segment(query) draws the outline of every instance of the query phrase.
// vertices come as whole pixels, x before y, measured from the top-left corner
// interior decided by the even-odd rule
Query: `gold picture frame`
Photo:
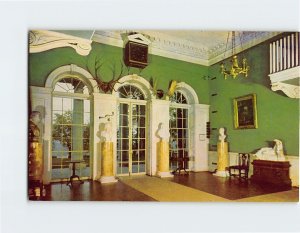
[[[256,94],[250,94],[243,96],[235,98],[234,98],[233,102],[234,106],[234,125],[235,129],[254,129],[258,127],[257,118],[256,98]]]

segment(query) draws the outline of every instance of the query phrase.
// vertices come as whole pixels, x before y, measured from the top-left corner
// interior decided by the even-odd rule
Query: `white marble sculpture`
[[[226,135],[225,134],[225,129],[224,128],[220,128],[219,131],[219,141],[221,142],[225,142]]]
[[[169,131],[165,126],[164,128],[164,124],[161,122],[159,125],[157,132],[157,136],[161,139],[159,140],[169,140],[170,135]]]
[[[111,122],[107,121],[109,122],[107,122],[104,124],[104,128],[102,132],[101,130],[101,137],[103,141],[107,141],[108,142],[112,141],[112,127]]]
[[[281,141],[277,139],[274,139],[275,144],[273,148],[268,147],[264,147],[257,151],[255,155],[259,160],[263,160],[278,161],[285,161],[285,157],[283,151],[283,145]]]

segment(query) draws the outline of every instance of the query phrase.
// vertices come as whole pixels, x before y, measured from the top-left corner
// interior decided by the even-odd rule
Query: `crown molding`
[[[160,32],[154,31],[141,30],[141,31],[136,32],[139,37],[141,37],[150,44],[149,49],[149,53],[155,55],[202,65],[206,66],[210,66],[231,56],[232,56],[232,47],[227,45],[226,41],[217,44],[212,48],[208,48],[198,43],[166,34]],[[110,45],[124,48],[127,39],[133,31],[120,30],[112,31],[106,31],[96,30],[92,38],[92,40],[96,42]],[[259,31],[257,32],[243,32],[242,43],[238,37],[236,40],[235,53],[238,53],[252,47],[273,37],[283,32],[271,32]]]
[[[149,53],[155,55],[161,56],[173,59],[180,60],[192,63],[208,66],[208,62],[206,53],[204,48],[197,48],[191,44],[184,44],[182,40],[174,39],[175,40],[160,39],[160,37],[156,37],[143,34],[144,31],[139,31],[139,33],[149,40],[149,44],[152,43],[149,47]],[[128,34],[133,31],[96,31],[92,38],[92,40],[96,42],[124,48],[127,38]]]
[[[235,52],[236,54],[248,49],[261,43],[269,39],[282,33],[283,32],[245,32],[243,36],[243,39],[242,44],[240,40],[236,41]],[[229,46],[226,50],[226,44],[223,44],[216,47],[209,52],[209,56],[208,61],[209,59],[208,65],[212,65],[223,60],[228,58],[232,56],[232,46]]]

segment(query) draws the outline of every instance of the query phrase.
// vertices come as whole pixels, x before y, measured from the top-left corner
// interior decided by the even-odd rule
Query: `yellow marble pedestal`
[[[38,142],[31,142],[29,146],[28,168],[29,181],[29,185],[28,189],[29,193],[29,197],[33,196],[35,197],[39,197],[41,196],[41,192],[43,192],[43,161],[42,144]]]
[[[102,142],[101,145],[101,173],[100,182],[103,183],[108,183],[117,182],[114,175],[114,169],[113,150],[113,142]]]
[[[229,176],[229,172],[227,171],[226,170],[226,166],[227,168],[229,164],[228,147],[228,143],[226,142],[218,142],[217,147],[218,160],[217,165],[217,171],[214,175],[218,176],[225,177]]]
[[[170,173],[169,166],[169,142],[165,140],[162,140],[157,143],[157,176],[162,178],[165,177],[172,177],[174,176]]]

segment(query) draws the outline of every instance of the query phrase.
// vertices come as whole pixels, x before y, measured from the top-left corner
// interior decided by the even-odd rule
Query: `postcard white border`
[[[156,0],[146,1],[131,0],[127,1],[117,0],[104,1],[72,1],[58,2],[34,1],[29,3],[24,1],[16,2],[0,2],[0,18],[1,22],[0,53],[2,87],[1,92],[1,196],[1,230],[6,233],[15,232],[90,232],[220,232],[236,230],[241,232],[246,231],[254,232],[299,230],[298,216],[300,216],[299,205],[294,204],[216,203],[153,203],[103,202],[28,202],[26,198],[26,167],[27,159],[25,154],[27,138],[27,30],[32,29],[88,29],[92,28],[109,29],[127,28],[168,29],[242,30],[299,31],[299,1],[295,0],[286,1],[282,0],[225,0],[190,1],[176,0],[170,1]]]

